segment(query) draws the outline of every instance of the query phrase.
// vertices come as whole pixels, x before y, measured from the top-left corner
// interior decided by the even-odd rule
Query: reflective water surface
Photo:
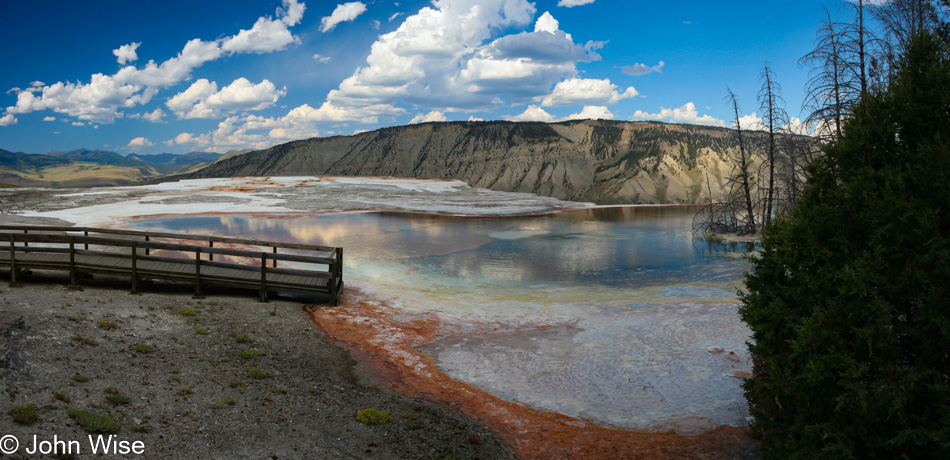
[[[490,321],[505,325],[501,332],[454,335],[422,347],[448,374],[510,400],[618,426],[659,427],[687,417],[706,419],[715,424],[745,425],[747,410],[735,371],[749,371],[744,344],[750,333],[736,315],[735,294],[748,263],[741,256],[750,247],[692,238],[690,226],[695,207],[614,207],[581,209],[539,216],[484,218],[466,218],[390,212],[368,212],[260,217],[240,215],[143,218],[130,223],[139,228],[224,235],[345,247],[345,280],[399,306],[409,320],[418,315],[432,315],[457,323]],[[723,348],[724,353],[709,353],[713,347]]]

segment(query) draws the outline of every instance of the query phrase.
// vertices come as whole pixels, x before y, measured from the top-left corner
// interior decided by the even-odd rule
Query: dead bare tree
[[[810,67],[810,77],[806,84],[806,94],[802,109],[808,114],[804,122],[814,127],[816,135],[828,140],[840,137],[844,118],[849,110],[849,106],[860,92],[853,85],[853,80],[849,78],[847,57],[844,44],[847,40],[845,33],[845,25],[832,20],[830,12],[825,10],[826,19],[822,22],[818,32],[815,48],[799,60],[800,67]]]
[[[749,163],[742,133],[742,128],[740,124],[740,111],[738,97],[727,87],[727,100],[732,105],[735,121],[739,150],[738,174],[734,176],[741,186],[743,196],[743,200],[746,207],[747,216],[744,228],[739,229],[740,234],[749,234],[756,233],[757,229],[755,220],[755,216],[751,194],[749,171]]]
[[[726,101],[731,104],[735,118],[736,130],[738,142],[738,156],[732,172],[726,183],[727,190],[722,202],[713,202],[710,194],[710,204],[706,206],[695,215],[693,221],[693,232],[705,236],[727,234],[747,235],[757,233],[759,229],[757,225],[751,191],[750,161],[740,123],[740,110],[738,97],[727,87]]]
[[[781,87],[775,80],[775,76],[767,62],[760,76],[762,85],[757,97],[762,115],[762,124],[768,134],[768,139],[766,163],[768,170],[768,180],[764,208],[763,225],[767,225],[772,217],[776,186],[775,182],[777,157],[780,153],[780,145],[778,137],[783,126],[789,125],[788,116],[784,108],[784,100],[781,95]]]
[[[891,0],[875,6],[872,11],[873,15],[881,24],[885,32],[889,37],[889,42],[894,48],[894,52],[899,55],[903,54],[913,37],[921,32],[938,31],[945,25],[950,5],[946,0],[935,1],[931,0]]]

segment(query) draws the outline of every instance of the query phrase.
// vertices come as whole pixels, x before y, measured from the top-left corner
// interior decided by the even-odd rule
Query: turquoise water
[[[141,228],[243,237],[345,247],[345,263],[355,268],[372,259],[398,260],[415,270],[465,280],[503,284],[524,283],[556,283],[562,286],[597,284],[613,287],[642,287],[651,284],[692,281],[739,280],[747,265],[737,257],[749,249],[743,245],[694,239],[689,229],[694,207],[611,207],[575,210],[545,215],[524,217],[471,218],[388,212],[372,212],[277,218],[232,215],[226,216],[187,216],[137,219],[132,224]]]
[[[693,239],[690,228],[695,207],[612,207],[580,209],[540,216],[472,218],[386,212],[362,212],[319,215],[246,216],[242,215],[141,218],[129,223],[133,227],[345,247],[344,277],[348,286],[356,286],[399,308],[407,321],[435,314],[455,331],[477,330],[465,325],[490,323],[498,325],[492,333],[458,333],[423,347],[448,374],[510,400],[603,423],[640,428],[664,428],[688,418],[715,424],[744,425],[748,412],[735,371],[750,369],[744,345],[750,333],[737,317],[735,293],[749,264],[742,258],[749,246]],[[706,351],[714,346],[736,353],[731,358]]]

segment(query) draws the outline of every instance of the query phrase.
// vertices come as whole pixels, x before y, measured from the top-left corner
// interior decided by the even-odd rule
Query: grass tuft
[[[385,411],[379,410],[372,407],[357,411],[356,419],[365,425],[376,425],[388,423],[393,417]]]
[[[90,433],[114,433],[118,431],[120,427],[119,423],[107,414],[92,411],[76,409],[70,409],[66,412],[72,418],[85,430]]]
[[[7,413],[12,416],[15,422],[24,425],[30,425],[36,422],[37,418],[37,406],[31,403],[24,404],[26,405],[12,407]]]
[[[207,406],[212,409],[220,409],[230,405],[233,405],[237,402],[233,398],[229,397],[222,398],[216,399]]]
[[[271,375],[264,371],[258,368],[250,368],[247,373],[248,377],[254,379],[262,379],[271,377]]]
[[[155,351],[156,350],[153,346],[146,344],[136,344],[131,348],[135,351],[141,353],[150,353]]]

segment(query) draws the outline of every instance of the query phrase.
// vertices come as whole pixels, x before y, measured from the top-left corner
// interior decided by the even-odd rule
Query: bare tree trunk
[[[770,221],[772,213],[774,186],[776,142],[775,135],[776,130],[774,125],[776,120],[775,94],[773,88],[772,75],[767,63],[762,74],[764,97],[761,98],[763,107],[766,111],[765,118],[767,125],[769,138],[768,145],[768,185],[766,201],[766,206],[764,218],[764,224],[767,225]]]
[[[747,225],[747,233],[755,233],[756,229],[755,218],[749,182],[748,164],[745,150],[740,122],[739,107],[738,101],[736,96],[731,90],[727,88],[727,99],[731,102],[734,112],[740,155],[740,166],[739,178],[743,191],[746,210],[748,218]]]

